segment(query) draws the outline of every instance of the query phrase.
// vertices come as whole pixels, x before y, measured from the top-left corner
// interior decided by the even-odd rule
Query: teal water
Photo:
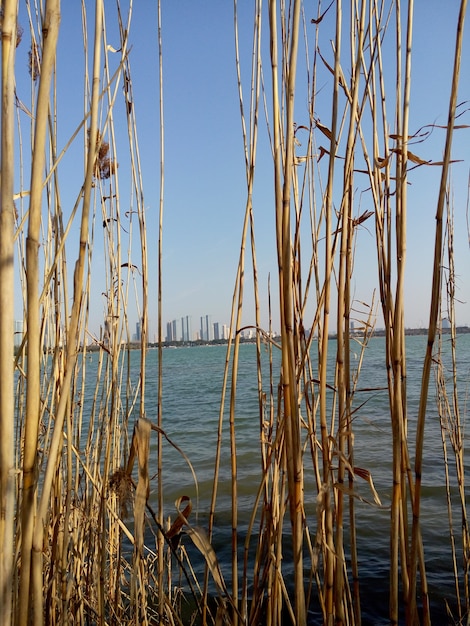
[[[174,519],[174,500],[185,494],[193,499],[193,522],[203,526],[207,520],[213,475],[226,346],[199,346],[163,350],[163,399],[162,422],[165,433],[189,457],[197,477],[197,490],[190,468],[179,452],[165,442],[163,452],[165,513]],[[384,359],[385,339],[378,337],[371,340],[366,351],[354,403],[355,465],[370,471],[384,508],[379,508],[357,501],[356,516],[364,624],[388,624],[389,509],[391,490],[391,431]],[[426,418],[422,502],[422,529],[434,624],[453,623],[446,618],[445,600],[455,611],[455,590],[453,585],[440,422],[435,400],[435,384],[432,376]],[[256,347],[251,344],[241,345],[237,392],[236,418],[239,495],[239,526],[242,546],[259,481],[260,463],[256,363]],[[230,484],[228,436],[228,418],[224,418],[223,451],[214,539],[214,545],[225,576],[230,581]],[[407,388],[410,453],[412,456],[426,341],[426,336],[409,336],[407,340]],[[470,386],[470,334],[457,336],[457,354],[459,366],[459,398],[463,427],[468,413],[467,398]],[[157,349],[148,352],[146,402],[147,418],[156,421],[157,379]],[[308,526],[313,534],[316,530],[315,505],[316,492],[305,494]],[[268,352],[263,348],[264,391],[269,395]],[[366,499],[373,500],[365,481],[358,481],[357,489]],[[450,365],[450,345],[444,336],[442,359]],[[139,353],[131,354],[133,376],[137,381]],[[457,535],[460,527],[460,511],[456,500],[454,524]],[[352,368],[358,363],[359,351],[352,349]],[[337,344],[331,339],[330,354],[333,363]],[[278,372],[278,355],[274,351],[274,373]],[[454,470],[450,468],[455,497]],[[306,471],[311,473],[311,462],[306,461]],[[150,496],[156,505],[156,494],[154,490]],[[312,623],[317,623],[317,616],[312,612]]]

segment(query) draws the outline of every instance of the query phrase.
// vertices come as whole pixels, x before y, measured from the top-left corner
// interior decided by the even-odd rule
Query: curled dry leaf
[[[185,532],[191,539],[196,548],[201,552],[213,577],[215,583],[219,592],[223,594],[227,594],[227,589],[216,554],[204,529],[200,527],[192,527],[188,520],[184,514],[188,508],[187,504],[183,512],[180,510],[181,504],[190,499],[186,496],[182,496],[176,500],[175,504],[180,522],[180,528],[185,527]]]
[[[354,473],[368,483],[373,494],[375,503],[380,506],[382,506],[382,504],[373,482],[372,476],[369,470],[364,469],[356,466],[354,469]]]

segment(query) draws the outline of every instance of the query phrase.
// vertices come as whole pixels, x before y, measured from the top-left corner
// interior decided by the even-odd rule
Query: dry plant
[[[2,148],[2,252],[10,262],[2,262],[2,294],[7,300],[0,316],[4,328],[2,354],[13,354],[13,335],[5,331],[13,322],[13,260],[15,243],[23,302],[25,335],[14,362],[3,358],[1,439],[2,443],[2,572],[1,623],[126,623],[137,605],[145,623],[154,612],[146,589],[151,559],[135,533],[142,516],[142,487],[126,469],[131,448],[130,423],[145,424],[145,380],[148,333],[148,279],[144,198],[132,89],[129,47],[132,1],[124,18],[118,2],[115,14],[119,42],[108,45],[104,2],[97,1],[92,16],[82,4],[85,111],[66,147],[59,146],[56,121],[58,115],[56,63],[56,45],[60,24],[60,3],[48,0],[40,13],[27,4],[28,31],[22,43],[30,37],[29,53],[17,69],[31,75],[31,101],[27,106],[16,97],[13,69],[17,12],[16,3],[2,5],[3,108]],[[95,245],[103,249],[104,314],[101,336],[93,336],[88,330],[90,307],[99,306],[92,296]],[[124,347],[132,341],[127,313],[134,300],[141,328],[140,379],[135,386],[129,375],[130,352]],[[61,187],[60,168],[81,136],[83,140],[84,176]],[[115,114],[127,125],[127,142],[119,147],[128,165],[125,184],[127,198],[123,209],[118,165]],[[90,387],[89,367],[96,367],[95,389]],[[75,192],[72,212],[64,213],[63,207]],[[139,449],[139,467],[145,467],[143,444]],[[25,183],[25,171],[31,167],[31,180]],[[27,150],[22,147],[26,137],[32,141]],[[19,144],[19,154],[10,152]],[[13,177],[18,163],[19,178]],[[12,188],[20,179],[21,189]]]
[[[409,130],[413,3],[384,2],[318,3],[316,16],[303,1],[254,3],[251,79],[247,89],[242,80],[243,51],[239,50],[238,5],[234,1],[236,62],[246,174],[246,202],[220,405],[213,481],[207,531],[192,524],[192,502],[182,493],[172,520],[164,510],[165,446],[174,448],[193,472],[190,460],[165,434],[162,381],[162,282],[164,175],[163,62],[161,8],[158,2],[160,169],[158,240],[158,333],[157,416],[146,416],[149,270],[147,264],[147,229],[133,89],[130,44],[132,0],[125,14],[118,0],[113,13],[99,0],[92,16],[82,1],[84,113],[64,148],[58,145],[56,51],[60,20],[60,1],[47,0],[40,12],[27,3],[28,33],[18,37],[17,2],[2,2],[2,119],[0,246],[0,623],[5,624],[182,624],[184,601],[192,595],[190,624],[307,624],[309,611],[326,625],[362,623],[358,500],[383,509],[370,468],[355,465],[355,420],[363,404],[361,370],[377,316],[374,292],[368,302],[358,302],[354,294],[355,262],[364,228],[374,230],[380,306],[385,326],[385,349],[390,421],[391,476],[389,620],[396,625],[403,611],[407,624],[431,623],[420,515],[424,431],[429,382],[442,298],[443,233],[466,1],[461,0],[445,147],[438,200],[433,289],[415,447],[408,439],[404,282],[406,262],[407,187],[410,167],[426,167],[429,162],[409,150],[414,134]],[[254,289],[260,465],[260,481],[253,487],[253,508],[246,533],[239,526],[239,440],[237,387],[246,293]],[[457,384],[457,360],[452,352],[452,392],[447,392],[442,367],[436,370],[444,451],[452,450],[464,531],[454,532],[450,461],[446,478],[459,623],[469,615],[469,541],[466,511],[462,421]],[[262,131],[268,139],[274,181],[272,215],[276,233],[277,275],[268,279],[269,326],[261,327],[263,278],[258,275],[255,233],[256,163]],[[219,563],[213,545],[223,458],[221,441],[227,429],[230,449],[231,563]],[[88,330],[95,275],[95,248],[103,248],[103,324],[99,337]],[[58,173],[80,137],[83,143],[83,175],[76,184],[72,212],[64,213],[74,182],[64,184]],[[15,98],[15,45],[28,47],[23,70],[30,73],[30,101],[27,105]],[[26,333],[14,359],[14,256],[16,255]],[[131,379],[129,310],[135,310],[141,327],[138,382]],[[453,322],[453,258],[451,213],[448,209],[448,312]],[[180,536],[188,535],[206,565],[203,580],[198,579],[196,564]],[[282,337],[275,341],[272,331],[273,309],[278,312]],[[109,42],[108,19],[115,20],[120,42]],[[124,145],[115,129],[125,120],[127,133]],[[332,38],[331,51],[322,48],[324,28]],[[391,66],[395,92],[385,92]],[[156,487],[156,511],[150,497],[152,481]],[[459,572],[459,539],[465,568]],[[394,55],[394,64],[384,64],[384,55]],[[129,187],[130,206],[121,195]],[[267,353],[268,369],[263,369],[263,351]]]
[[[406,375],[404,276],[406,264],[407,191],[409,169],[430,164],[410,150],[409,110],[410,104],[413,3],[388,5],[375,2],[351,3],[343,15],[343,2],[333,2],[309,20],[300,0],[288,4],[268,2],[269,35],[270,93],[266,93],[260,41],[261,23],[265,16],[261,3],[255,3],[249,114],[245,112],[237,43],[236,52],[247,176],[247,203],[233,309],[234,341],[230,387],[229,420],[232,482],[232,603],[236,603],[230,623],[307,623],[307,610],[313,606],[322,614],[323,623],[361,624],[361,578],[357,556],[355,499],[361,498],[357,480],[367,480],[376,505],[382,506],[369,469],[354,465],[354,415],[357,409],[355,396],[362,357],[356,370],[350,360],[352,341],[359,341],[363,355],[373,332],[376,312],[373,293],[364,316],[356,320],[353,284],[358,233],[366,220],[375,221],[378,279],[385,332],[384,364],[388,375],[392,455],[390,537],[390,623],[398,623],[402,609],[409,624],[430,621],[424,553],[420,529],[420,500],[424,428],[429,375],[441,296],[440,279],[443,203],[449,174],[450,150],[456,112],[464,2],[459,17],[445,151],[441,166],[441,191],[437,200],[437,221],[433,295],[415,449],[408,440],[408,410]],[[248,565],[249,537],[245,541],[245,561],[242,573],[237,566],[237,499],[236,388],[237,348],[246,276],[246,251],[251,247],[255,304],[259,299],[254,236],[253,186],[256,173],[255,160],[262,106],[266,116],[273,160],[273,167],[281,345],[274,347],[268,331],[259,327],[258,304],[255,309],[258,340],[266,336],[272,349],[281,349],[280,378],[263,382],[260,367],[258,375],[262,476],[250,529],[255,546],[253,572]],[[331,97],[330,111],[316,101],[318,77],[330,77]],[[319,47],[318,40],[328,18],[336,29],[331,56]],[[387,56],[395,54],[395,93],[386,94],[385,47]],[[317,499],[313,517],[304,500],[308,475],[314,477]],[[306,88],[297,77],[302,34],[307,80]],[[309,117],[300,118],[294,103],[299,94],[309,102]],[[373,211],[362,211],[355,189],[364,188]],[[336,331],[335,366],[333,375],[328,358],[332,347],[329,338],[332,327]],[[217,453],[213,507],[214,514],[221,452]],[[317,346],[317,364],[312,363],[313,338]],[[285,527],[289,525],[290,547],[286,546]],[[350,333],[354,320],[361,330]],[[219,446],[223,426],[219,421]],[[284,578],[294,576],[291,586]]]

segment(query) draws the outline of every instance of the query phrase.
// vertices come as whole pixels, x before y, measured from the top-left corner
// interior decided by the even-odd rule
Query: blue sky
[[[162,1],[165,138],[165,179],[163,285],[163,322],[191,315],[194,329],[199,328],[199,316],[209,314],[213,320],[228,324],[247,193],[234,55],[233,5],[232,1]],[[150,321],[151,334],[156,331],[157,250],[159,187],[159,141],[157,15],[154,1],[134,2],[130,40],[132,45],[130,60],[139,137],[148,231],[151,300]],[[423,124],[446,124],[458,2],[446,3],[446,11],[438,1],[416,2],[415,13],[410,131],[415,133]],[[440,171],[439,167],[421,167],[410,173],[408,195],[407,281],[405,322],[407,326],[427,326],[437,197]],[[59,96],[59,136],[66,141],[83,117],[83,63],[80,3],[63,3],[57,76]],[[267,324],[267,280],[271,275],[273,308],[277,301],[274,278],[277,272],[275,252],[272,163],[265,123],[261,120],[254,200],[257,249],[263,324]],[[455,256],[458,290],[457,323],[470,325],[469,245],[466,212],[469,165],[469,128],[455,133],[453,158],[463,160],[452,167],[455,217]],[[354,283],[355,298],[368,303],[377,284],[372,221],[359,231]],[[253,3],[239,2],[240,41],[244,95],[247,104],[249,89]],[[441,160],[446,131],[436,128],[425,142],[411,149],[424,159]],[[83,145],[79,140],[64,163],[61,178],[63,188],[73,188]],[[327,125],[330,121],[331,91],[324,68],[319,75],[318,117]],[[100,271],[100,250],[96,250],[95,293],[91,314],[93,328],[97,329],[102,318]],[[320,52],[332,61],[330,41],[335,36],[333,7],[321,25]],[[470,101],[470,49],[468,35],[463,56],[459,102]],[[308,123],[307,100],[299,88],[296,113],[298,125]],[[371,209],[370,203],[358,177],[356,213]],[[106,2],[110,44],[119,47],[113,40],[114,3]],[[248,294],[244,323],[253,322],[252,299]],[[119,183],[126,189],[125,159],[120,158]],[[92,36],[93,2],[85,2],[89,10],[89,40]],[[18,94],[26,93],[28,77],[19,77]],[[263,42],[265,71],[268,76],[267,31]],[[115,121],[118,140],[125,142],[126,130]],[[18,63],[24,63],[28,48],[18,49]],[[390,115],[393,107],[393,81],[388,88]],[[306,75],[303,57],[299,69],[299,85]],[[469,112],[458,121],[470,125]],[[306,24],[307,31],[313,36],[313,26]],[[307,22],[316,15],[306,15]],[[385,58],[386,66],[394,60]]]

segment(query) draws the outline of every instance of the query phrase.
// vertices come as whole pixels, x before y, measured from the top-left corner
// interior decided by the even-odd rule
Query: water
[[[197,476],[197,490],[190,467],[180,453],[168,444],[164,444],[164,489],[166,514],[175,518],[174,500],[181,495],[191,496],[194,506],[192,520],[203,527],[207,520],[213,475],[226,346],[198,346],[163,350],[163,427],[167,435],[189,458]],[[389,542],[391,479],[391,432],[384,360],[385,339],[378,337],[371,340],[366,352],[354,405],[358,409],[354,417],[355,447],[355,465],[370,471],[383,505],[379,508],[358,501],[356,507],[363,619],[364,624],[388,624]],[[426,420],[422,500],[422,530],[434,624],[454,623],[446,618],[445,598],[455,611],[455,590],[453,585],[440,424],[434,399],[435,389],[432,377]],[[236,425],[237,431],[239,495],[239,527],[242,540],[252,511],[260,474],[259,427],[255,345],[241,345],[237,393]],[[230,580],[230,482],[228,436],[228,419],[224,418],[223,450],[214,540],[214,545],[226,579]],[[426,336],[408,336],[407,341],[407,386],[410,454],[413,450]],[[467,414],[466,400],[470,382],[470,333],[457,337],[461,411],[463,423]],[[157,350],[148,352],[148,370],[146,396],[147,417],[156,420],[157,376]],[[307,523],[314,534],[316,527],[314,502],[317,494],[306,492]],[[268,354],[263,348],[264,389],[269,395]],[[368,501],[373,499],[366,481],[358,480],[357,489]],[[450,364],[449,342],[444,341],[443,354],[445,363]],[[138,375],[139,353],[135,352],[132,356],[134,372]],[[454,523],[457,534],[460,526],[459,510],[456,505]],[[334,360],[336,344],[332,339],[329,352]],[[352,353],[352,368],[358,354]],[[280,357],[275,351],[274,360]]]

